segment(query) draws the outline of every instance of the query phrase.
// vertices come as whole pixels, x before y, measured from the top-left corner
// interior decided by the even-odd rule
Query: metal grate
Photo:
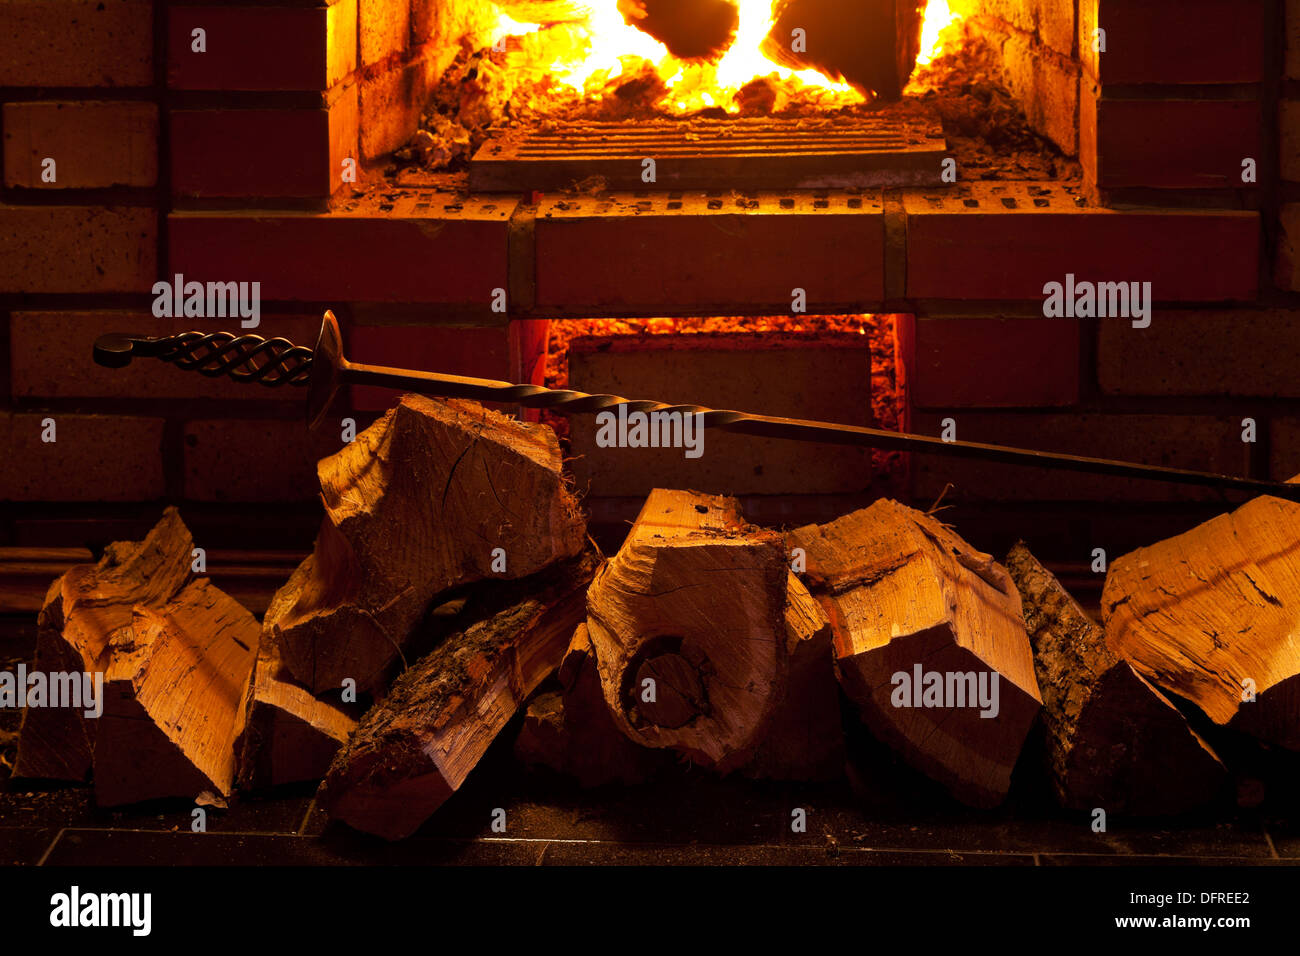
[[[870,116],[804,119],[739,119],[643,122],[638,124],[603,122],[552,122],[538,128],[505,131],[487,142],[472,159],[469,186],[475,191],[557,190],[600,176],[608,189],[682,188],[687,189],[779,189],[922,185],[939,185],[946,145],[938,124],[890,121]],[[644,179],[647,158],[654,160],[654,182]]]

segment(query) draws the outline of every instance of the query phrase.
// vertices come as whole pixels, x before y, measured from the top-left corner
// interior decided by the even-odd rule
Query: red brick
[[[359,45],[361,66],[369,66],[397,53],[405,51],[410,40],[410,0],[359,0]]]
[[[394,64],[389,68],[360,82],[360,148],[364,159],[369,161],[394,151],[407,143],[418,127],[421,112],[427,102],[435,79],[433,51],[424,51],[411,62]]]
[[[1080,69],[1074,61],[1066,57],[1049,53],[1022,36],[1012,35],[1001,44],[1001,53],[1009,87],[1025,111],[1027,121],[1032,128],[1055,143],[1068,156],[1078,155],[1078,104]]]
[[[1282,205],[1279,218],[1279,233],[1277,241],[1278,250],[1275,271],[1275,282],[1281,288],[1300,292],[1300,202]]]
[[[1300,80],[1300,0],[1286,0],[1286,75],[1292,79]]]
[[[1264,1],[1255,0],[1079,0],[1079,49],[1086,70],[1095,78],[1109,84],[1199,84],[1259,82],[1263,77]],[[1093,50],[1093,32],[1098,25],[1106,30],[1106,52],[1100,55]]]
[[[509,381],[513,376],[508,326],[451,327],[443,325],[371,326],[353,325],[345,331],[350,360],[366,364],[433,370],[450,374]],[[383,411],[395,404],[400,394],[389,388],[352,387],[352,406],[359,410]]]
[[[0,86],[43,87],[141,87],[153,84],[153,5],[151,0],[4,0],[0,22]]]
[[[75,414],[59,412],[0,413],[0,444],[6,449],[5,466],[0,472],[0,501],[140,501],[160,498],[164,492],[161,448],[164,422],[158,418]],[[49,444],[41,440],[45,418],[55,419],[56,441]]]
[[[342,185],[343,158],[356,156],[357,130],[357,93],[352,87],[327,109],[298,109],[178,110],[171,112],[172,194],[187,197],[328,197]]]
[[[172,270],[200,280],[260,280],[263,300],[327,302],[369,301],[445,304],[463,308],[465,317],[499,320],[503,317],[491,311],[493,290],[507,288],[507,222],[517,203],[513,200],[459,200],[451,194],[420,193],[394,201],[391,211],[362,203],[355,208],[322,213],[193,212],[171,214],[169,221],[169,259]]]
[[[1275,480],[1286,481],[1300,474],[1300,417],[1292,416],[1279,416],[1271,421],[1269,426],[1270,438],[1270,477]]]
[[[917,318],[902,316],[899,333],[909,399],[914,407],[1021,407],[1073,405],[1079,398],[1079,322],[1071,319],[980,317]]]
[[[761,334],[617,336],[574,341],[569,357],[569,385],[582,391],[737,409],[762,414],[811,418],[860,425],[871,425],[869,343],[863,335]],[[705,431],[702,456],[690,460],[680,448],[602,448],[595,445],[596,420],[590,415],[572,418],[570,432],[578,487],[594,496],[643,496],[655,487],[682,487],[727,494],[810,494],[863,491],[871,481],[870,449],[804,445],[800,443]]]
[[[249,91],[256,90],[308,91],[329,89],[357,68],[357,0],[338,0],[326,6],[307,7],[247,6],[174,6],[169,9],[168,84],[172,89]],[[192,51],[192,30],[199,27],[206,31],[206,53]]]
[[[184,431],[184,498],[197,501],[238,502],[309,502],[317,499],[320,491],[316,473],[316,461],[342,447],[341,432],[337,422],[326,422],[318,434],[310,433],[304,422],[264,419],[206,419],[187,422]]]
[[[156,104],[143,102],[65,101],[5,103],[3,113],[4,139],[4,181],[7,186],[54,189],[123,186],[150,187],[157,182],[158,117]],[[43,163],[46,158],[54,159],[56,177],[53,183],[42,182]]]
[[[237,383],[227,378],[210,378],[153,360],[139,360],[127,369],[107,369],[92,363],[92,347],[97,337],[110,332],[125,332],[143,335],[165,335],[194,328],[198,320],[157,318],[148,312],[120,311],[80,312],[14,312],[10,318],[11,386],[15,399],[50,398],[194,398],[305,402],[305,391],[294,387],[271,388]],[[203,319],[202,330],[285,337],[297,344],[313,346],[320,321],[319,316],[262,316],[258,329],[241,329],[238,320]]]
[[[1082,121],[1096,126],[1080,136],[1097,152],[1085,160],[1089,181],[1104,189],[1125,187],[1230,189],[1242,187],[1243,159],[1261,159],[1261,104],[1253,100],[1102,99],[1083,110]],[[1097,94],[1095,86],[1083,93],[1084,97]]]
[[[537,307],[590,315],[679,312],[725,314],[739,308],[790,312],[793,288],[805,289],[808,313],[861,310],[884,299],[884,218],[878,190],[858,198],[839,193],[824,201],[802,192],[782,209],[780,193],[762,193],[755,201],[731,196],[708,201],[703,193],[687,192],[681,200],[618,193],[602,199],[545,200],[539,208],[536,223]],[[757,202],[757,209],[739,208],[745,202]],[[856,198],[861,208],[847,205]]]
[[[1234,210],[1114,209],[1079,207],[1061,187],[1028,183],[976,184],[949,191],[906,190],[904,194],[908,243],[907,294],[912,299],[1044,300],[1043,286],[1073,273],[1078,281],[1151,281],[1156,302],[1254,300],[1260,242],[1258,213]]]
[[[1282,178],[1294,182],[1300,182],[1300,100],[1280,100],[1279,108],[1280,142],[1280,165]]]
[[[919,434],[941,436],[943,417],[955,419],[957,440],[1015,446],[1082,456],[1107,458],[1227,474],[1247,475],[1250,446],[1241,441],[1240,417],[1198,415],[959,412],[948,414],[926,412],[913,415],[912,429]],[[1218,497],[1215,490],[1159,482],[983,462],[925,454],[912,455],[913,493],[920,504],[935,500],[950,481],[953,485],[944,500],[991,501],[1134,501],[1209,500]]]
[[[1300,398],[1300,376],[1296,376],[1296,359],[1300,352],[1300,310],[1276,310],[1263,311],[1155,312],[1150,328],[1134,329],[1128,321],[1100,320],[1097,356],[1099,386],[1107,394],[1167,396],[1216,395],[1286,398]]]
[[[137,207],[56,206],[25,206],[0,204],[0,292],[148,292],[155,281],[157,251],[155,210]]]

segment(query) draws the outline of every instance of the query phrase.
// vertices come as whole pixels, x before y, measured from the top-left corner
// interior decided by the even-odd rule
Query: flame
[[[543,27],[520,23],[500,12],[491,36],[494,43],[505,37],[526,38],[522,45],[534,63],[535,72],[547,74],[552,82],[588,98],[597,98],[610,81],[639,70],[649,62],[670,93],[658,107],[683,114],[717,106],[732,114],[741,112],[737,97],[742,88],[755,79],[770,77],[780,82],[786,91],[814,90],[831,106],[865,102],[866,96],[846,83],[834,81],[816,70],[793,70],[772,61],[761,51],[761,43],[773,25],[773,0],[734,0],[739,14],[735,40],[716,63],[684,61],[672,55],[662,43],[625,22],[614,0],[592,0],[576,8],[586,19]],[[943,51],[939,32],[961,18],[950,12],[947,0],[928,0],[918,65],[928,64]]]

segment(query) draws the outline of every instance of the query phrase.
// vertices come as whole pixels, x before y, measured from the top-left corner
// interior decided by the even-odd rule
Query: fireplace
[[[688,3],[447,0],[338,0],[200,4],[139,0],[19,0],[5,5],[0,41],[4,182],[0,195],[6,469],[0,477],[0,611],[31,617],[55,575],[100,557],[109,541],[144,539],[165,503],[177,505],[211,565],[211,578],[259,616],[318,536],[321,488],[315,467],[394,407],[394,393],[365,385],[342,390],[323,430],[305,430],[297,395],[200,378],[168,367],[105,370],[89,363],[93,341],[110,330],[162,336],[196,326],[312,343],[325,309],[337,315],[350,358],[360,362],[758,412],[1282,481],[1300,473],[1300,34],[1299,0],[940,0],[861,4],[876,20],[844,22],[836,3]],[[886,497],[941,519],[999,561],[1020,537],[1092,615],[1101,612],[1106,560],[1184,532],[1225,511],[1225,498],[1205,489],[950,458],[736,440],[715,470],[696,470],[678,454],[631,461],[597,447],[589,424],[501,406],[554,428],[596,542],[614,556],[655,487],[737,498],[746,521],[764,529],[822,525]],[[159,311],[155,283],[258,283],[259,317],[199,318]],[[1235,780],[1251,808],[1258,775],[1254,763]],[[657,643],[630,670],[680,650]],[[817,45],[836,30],[871,41]],[[1075,294],[1108,285],[1112,297]]]

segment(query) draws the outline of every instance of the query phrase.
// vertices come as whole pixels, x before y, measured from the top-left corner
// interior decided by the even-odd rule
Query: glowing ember
[[[531,73],[548,76],[550,82],[594,101],[620,77],[645,76],[648,67],[668,91],[655,105],[666,112],[685,114],[713,107],[735,114],[742,110],[737,96],[745,85],[760,79],[771,80],[788,93],[813,93],[822,105],[832,108],[867,102],[868,96],[843,82],[836,82],[816,70],[793,70],[773,62],[760,49],[773,24],[773,0],[734,0],[740,17],[734,41],[716,62],[686,61],[672,55],[664,44],[626,22],[615,0],[600,0],[570,6],[578,20],[545,26],[519,23],[500,13],[492,39],[515,38],[508,46],[524,51]],[[930,0],[926,11],[919,64],[929,64],[942,50],[941,31],[960,18],[950,12],[947,0]]]

